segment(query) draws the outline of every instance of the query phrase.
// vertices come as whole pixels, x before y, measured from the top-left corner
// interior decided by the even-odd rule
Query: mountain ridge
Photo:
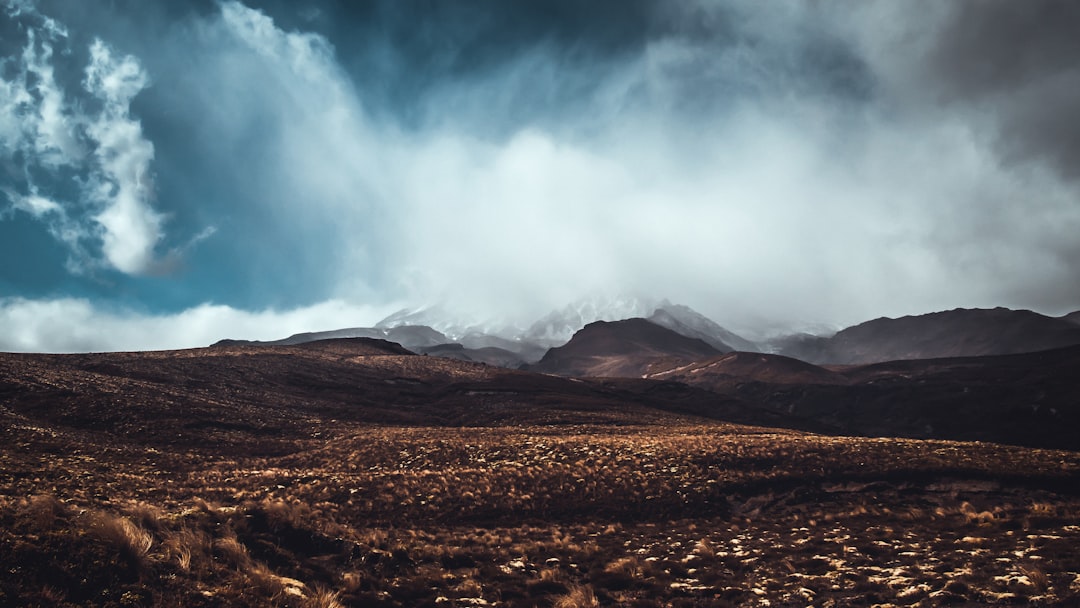
[[[1080,344],[1080,328],[1068,322],[1026,310],[1016,310],[1000,307],[991,309],[958,309],[896,318],[882,317],[843,329],[825,340],[823,351],[815,363],[846,364],[866,364],[893,360],[926,359],[949,357],[999,355],[1033,352]]]

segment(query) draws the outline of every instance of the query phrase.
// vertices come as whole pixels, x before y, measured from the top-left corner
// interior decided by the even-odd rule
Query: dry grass
[[[94,514],[90,528],[99,539],[111,545],[119,551],[120,555],[134,564],[140,566],[144,565],[154,541],[152,534],[125,516],[115,515],[103,512]]]
[[[250,568],[252,564],[252,560],[247,549],[239,539],[233,534],[217,539],[213,542],[214,556],[230,566],[242,570]]]
[[[340,592],[331,590],[325,587],[318,586],[306,603],[306,608],[342,608],[340,601]]]
[[[0,575],[0,603],[95,605],[140,597],[146,605],[331,606],[497,605],[510,607],[623,605],[660,606],[854,603],[864,597],[881,604],[1025,602],[1062,605],[1080,598],[1071,573],[1080,572],[1080,499],[1061,490],[1080,468],[1080,455],[982,444],[821,437],[708,423],[637,426],[512,427],[479,429],[413,428],[355,428],[330,442],[311,440],[280,456],[212,456],[181,450],[149,453],[123,445],[109,446],[111,466],[66,451],[46,470],[13,450],[1,450],[0,487],[9,498],[0,500],[0,556],[8,556]],[[45,483],[54,492],[35,494],[32,489]]]
[[[553,604],[554,608],[595,608],[600,605],[592,589],[588,586],[576,585],[572,587],[568,593],[557,598]]]
[[[1080,453],[977,443],[834,437],[712,421],[671,412],[739,412],[738,404],[678,391],[664,398],[662,385],[572,381],[396,355],[371,358],[345,350],[229,348],[184,353],[0,357],[4,398],[0,413],[0,605],[253,607],[364,606],[637,606],[972,605],[1005,604],[1064,606],[1080,603]]]

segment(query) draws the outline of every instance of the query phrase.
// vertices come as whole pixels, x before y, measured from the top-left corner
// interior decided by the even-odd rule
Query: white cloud
[[[370,326],[393,310],[393,306],[383,307],[358,306],[340,301],[329,301],[291,310],[244,311],[226,306],[206,304],[173,314],[153,315],[122,309],[99,307],[83,299],[36,300],[9,298],[0,300],[0,327],[6,328],[0,335],[0,352],[77,352],[176,349],[206,346],[225,338],[261,340],[279,339],[297,333],[335,327]]]
[[[83,88],[102,106],[93,112],[84,101],[72,101],[55,79],[54,44],[66,44],[67,32],[63,25],[52,19],[41,16],[39,25],[26,24],[27,42],[9,80],[0,77],[0,150],[22,165],[23,185],[4,189],[14,208],[48,221],[50,233],[70,247],[69,269],[76,271],[101,264],[128,274],[147,273],[156,265],[155,248],[162,239],[165,218],[152,207],[154,192],[150,170],[155,147],[143,134],[140,122],[130,115],[131,100],[148,85],[148,78],[135,56],[118,56],[100,39],[91,44]],[[68,185],[68,198],[46,191],[58,184],[57,177],[42,180],[34,175],[42,169],[56,177],[62,167],[87,176]],[[35,10],[31,4],[9,5],[9,12],[15,15]],[[101,258],[90,252],[100,244]],[[78,191],[77,201],[70,198],[71,190]]]
[[[90,195],[102,209],[93,218],[103,229],[102,239],[105,258],[116,269],[129,274],[135,274],[147,271],[154,261],[154,248],[163,235],[162,229],[163,217],[150,206],[153,190],[150,175],[150,164],[154,157],[154,146],[143,135],[140,122],[130,117],[129,108],[132,98],[148,85],[148,78],[134,56],[116,57],[110,48],[100,40],[95,40],[90,49],[90,62],[86,69],[85,89],[105,103],[102,112],[86,126],[86,133],[96,145],[94,153],[99,167]]]
[[[13,203],[15,207],[30,214],[36,218],[40,218],[46,214],[62,212],[62,207],[56,202],[44,197],[34,194],[24,196],[4,187],[3,191]]]
[[[39,162],[51,167],[77,162],[82,153],[75,134],[75,125],[65,103],[63,92],[57,84],[52,64],[53,48],[48,41],[56,38],[59,34],[54,31],[37,48],[33,29],[28,33],[29,41],[23,53],[23,60],[27,75],[32,76],[34,82],[32,90],[36,95],[23,97],[37,114],[28,123],[33,132],[33,150]]]

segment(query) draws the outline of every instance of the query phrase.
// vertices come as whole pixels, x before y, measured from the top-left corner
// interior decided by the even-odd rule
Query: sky
[[[226,338],[275,339],[298,332],[370,325],[402,307],[438,306],[459,318],[522,325],[576,300],[624,294],[687,304],[732,329],[817,325],[843,327],[873,318],[957,308],[1005,306],[1058,315],[1080,309],[1080,6],[1070,1],[957,0],[939,1],[563,0],[356,0],[0,0],[0,350],[57,352],[195,347]]]

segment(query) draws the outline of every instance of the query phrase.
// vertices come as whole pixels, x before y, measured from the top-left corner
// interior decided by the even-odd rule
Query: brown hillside
[[[1029,311],[996,308],[992,309],[961,309],[896,319],[882,318],[844,329],[828,340],[823,354],[813,363],[862,364],[894,360],[997,355],[1033,352],[1080,344],[1080,326]]]
[[[550,350],[531,370],[567,376],[588,377],[639,377],[648,373],[653,366],[671,366],[680,362],[685,363],[717,355],[721,352],[699,339],[687,337],[639,318],[613,322],[594,322],[579,330],[567,344]]]

